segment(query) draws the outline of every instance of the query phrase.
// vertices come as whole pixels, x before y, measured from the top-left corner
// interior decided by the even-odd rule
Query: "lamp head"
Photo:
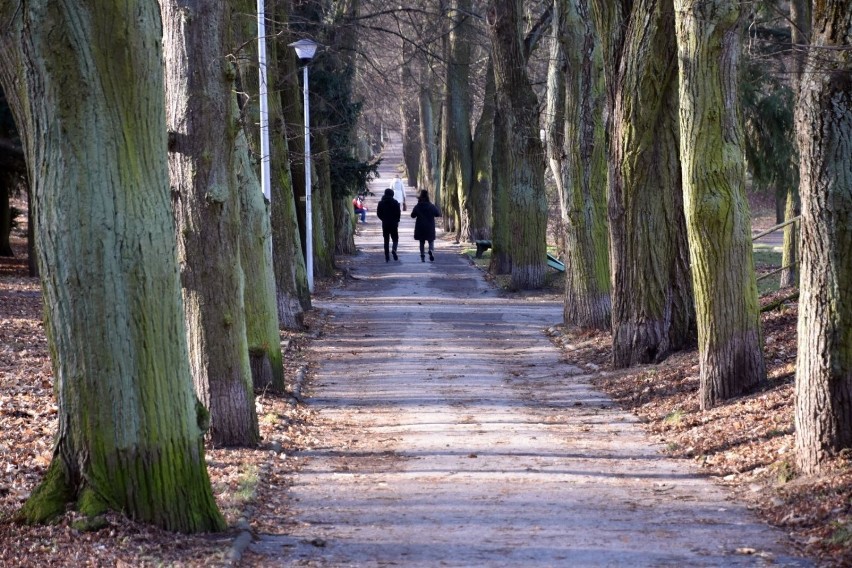
[[[303,64],[307,64],[314,56],[317,48],[320,45],[309,39],[302,39],[288,45],[294,48],[299,59]]]

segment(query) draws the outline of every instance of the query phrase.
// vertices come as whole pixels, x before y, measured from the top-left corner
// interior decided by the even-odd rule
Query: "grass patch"
[[[761,276],[779,268],[782,266],[782,253],[775,247],[756,243],[753,247],[753,254],[755,270],[757,277]],[[780,288],[780,273],[763,279],[757,282],[759,296],[775,292]]]

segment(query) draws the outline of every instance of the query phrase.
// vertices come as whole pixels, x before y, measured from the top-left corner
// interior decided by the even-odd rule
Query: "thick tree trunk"
[[[560,198],[560,205],[564,227],[564,255],[566,267],[564,318],[566,324],[592,329],[610,330],[610,280],[606,215],[606,175],[604,134],[602,121],[604,102],[600,54],[587,0],[558,0],[554,3],[553,28],[548,86],[547,135],[549,159]]]
[[[333,201],[335,230],[336,240],[335,249],[336,253],[349,255],[356,254],[357,250],[354,242],[355,226],[353,222],[354,218],[354,211],[349,196],[335,198]]]
[[[303,325],[303,311],[311,308],[311,299],[307,284],[307,273],[298,224],[284,120],[279,76],[278,49],[292,50],[285,46],[279,46],[278,27],[286,25],[287,15],[283,2],[275,2],[269,6],[275,10],[273,18],[267,18],[267,48],[269,64],[267,70],[270,152],[272,248],[278,323],[281,329],[301,329]],[[237,32],[235,44],[244,46],[236,54],[239,65],[242,92],[250,94],[243,106],[243,125],[248,135],[253,154],[260,159],[259,124],[259,76],[257,66],[257,25],[254,1],[242,0],[234,27]]]
[[[482,112],[475,130],[472,149],[472,176],[469,200],[470,236],[471,240],[490,240],[492,227],[492,184],[492,158],[494,143],[494,121],[496,101],[496,88],[494,80],[493,65],[490,56],[486,72],[486,83],[485,87]]]
[[[852,447],[852,260],[852,108],[852,62],[849,55],[852,48],[852,18],[847,1],[829,0],[814,4],[812,48],[803,78],[796,115],[801,168],[802,236],[801,298],[799,303],[798,346],[796,381],[796,457],[799,465],[806,474],[816,472],[825,458],[843,449]]]
[[[170,139],[169,166],[177,234],[191,367],[198,397],[209,410],[211,419],[210,438],[213,444],[253,446],[259,439],[246,333],[243,274],[239,252],[240,224],[239,197],[236,180],[236,136],[239,126],[233,103],[235,68],[227,59],[230,48],[230,7],[223,3],[212,3],[197,7],[191,0],[162,0],[167,104],[167,122]]]
[[[793,58],[792,73],[793,89],[797,96],[800,90],[805,62],[806,47],[810,40],[811,28],[810,3],[806,0],[790,0],[790,27]],[[783,269],[780,276],[780,288],[798,287],[800,268],[800,258],[801,223],[794,223],[784,227],[782,253],[782,267],[791,267]],[[787,187],[784,217],[784,221],[789,221],[800,214],[800,200],[798,187],[791,183]]]
[[[741,127],[738,114],[737,75],[740,42],[739,4],[731,0],[675,0],[676,28],[680,66],[680,142],[685,206],[698,326],[701,407],[706,409],[723,400],[752,391],[766,380],[750,231],[750,217],[745,192],[745,169]]]
[[[661,361],[671,352],[693,341],[695,335],[688,253],[683,205],[678,136],[677,48],[674,35],[674,20],[671,0],[639,0],[620,4],[618,9],[607,11],[600,8],[595,13],[609,16],[613,21],[599,21],[599,28],[618,31],[603,42],[612,52],[605,54],[609,111],[609,194],[608,207],[612,285],[613,364],[618,367]]]
[[[54,457],[43,482],[31,496],[20,513],[29,522],[43,521],[64,511],[66,503],[75,501],[82,512],[92,516],[107,507],[170,530],[190,532],[224,529],[224,522],[216,507],[205,465],[201,424],[203,416],[193,392],[181,302],[167,172],[160,15],[155,1],[60,3],[38,0],[0,5],[4,33],[0,35],[0,80],[9,97],[26,149],[46,311],[45,317],[56,388],[58,428]]]
[[[285,390],[283,366],[283,358],[280,341],[275,282],[272,270],[274,262],[269,203],[265,200],[251,160],[245,133],[241,131],[237,134],[236,155],[236,174],[239,187],[241,227],[240,238],[240,260],[244,270],[246,283],[244,293],[246,334],[250,358],[253,384],[256,389],[270,388],[278,393]]]
[[[495,130],[495,139],[502,138],[508,142],[510,151],[501,155],[494,174],[508,187],[509,227],[511,238],[509,245],[512,267],[510,285],[515,289],[534,289],[542,287],[545,281],[546,257],[547,203],[544,184],[545,152],[539,136],[538,103],[527,73],[520,23],[523,10],[521,1],[498,2],[494,0],[489,7],[488,16],[494,65],[497,108],[501,118],[501,130]]]

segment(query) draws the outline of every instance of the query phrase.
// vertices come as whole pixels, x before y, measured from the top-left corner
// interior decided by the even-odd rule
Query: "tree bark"
[[[492,216],[493,220],[491,258],[488,269],[490,273],[496,275],[511,274],[512,268],[512,259],[509,247],[512,239],[509,197],[511,181],[503,164],[503,157],[509,155],[512,149],[508,139],[503,134],[506,128],[502,114],[499,108],[495,108],[494,129],[495,134],[492,158]]]
[[[210,412],[210,440],[217,445],[254,446],[259,440],[246,332],[243,271],[239,260],[240,214],[236,177],[236,135],[240,128],[233,102],[235,67],[226,59],[230,49],[230,5],[223,3],[209,3],[199,7],[190,0],[162,0],[167,104],[167,124],[170,135],[169,169],[176,225],[191,366],[198,396]]]
[[[502,138],[508,142],[510,151],[506,154],[500,154],[500,160],[495,165],[495,176],[508,187],[509,230],[512,237],[508,246],[512,267],[510,286],[515,289],[538,289],[545,283],[546,255],[547,203],[544,184],[545,152],[539,136],[538,115],[538,103],[527,73],[525,51],[521,33],[522,2],[518,0],[503,2],[492,0],[488,12],[488,19],[494,65],[497,108],[500,115],[501,130],[495,130],[495,139]]]
[[[64,512],[66,503],[75,502],[82,513],[93,516],[108,508],[173,531],[194,532],[224,529],[225,522],[216,507],[205,465],[200,412],[191,383],[168,187],[160,16],[156,2],[142,0],[119,3],[79,2],[71,4],[35,0],[0,5],[4,33],[0,35],[0,77],[21,132],[27,157],[45,305],[45,321],[56,387],[58,430],[53,459],[45,477],[20,513],[29,522],[41,522]]]
[[[739,4],[731,0],[675,0],[676,28],[680,66],[680,143],[685,206],[697,317],[700,371],[700,403],[704,410],[721,401],[752,391],[766,380],[752,251],[748,205],[745,195],[745,166],[737,98],[737,71],[740,45]]]
[[[803,76],[796,114],[797,132],[801,169],[800,191],[802,202],[802,262],[799,310],[796,385],[796,455],[798,464],[805,473],[815,473],[827,457],[852,446],[852,261],[852,109],[852,15],[847,1],[828,0],[814,4],[813,34],[807,66]]]
[[[432,72],[426,65],[427,70],[421,77],[421,85],[419,89],[419,118],[420,148],[421,152],[419,169],[420,175],[418,188],[427,190],[434,197],[436,193],[439,168],[436,123],[434,119],[435,113],[435,104],[433,100],[431,84]],[[422,80],[425,75],[426,80]]]
[[[564,320],[566,324],[589,329],[609,330],[611,313],[610,298],[610,280],[606,215],[606,176],[603,119],[604,97],[600,51],[591,17],[588,0],[557,0],[554,4],[550,66],[548,77],[546,134],[549,160],[560,198],[560,208],[565,229],[564,242],[565,273]]]

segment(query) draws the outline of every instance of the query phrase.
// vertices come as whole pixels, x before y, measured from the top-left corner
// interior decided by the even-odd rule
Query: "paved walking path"
[[[438,241],[435,263],[421,263],[407,214],[401,227],[401,261],[385,263],[374,203],[392,176],[392,169],[372,186],[376,195],[357,241],[360,251],[354,282],[318,305],[333,312],[334,330],[315,344],[320,363],[309,404],[319,410],[321,447],[300,454],[305,463],[290,491],[293,513],[292,531],[286,536],[263,536],[251,545],[252,552],[266,556],[272,565],[301,566],[807,566],[784,551],[784,534],[762,524],[723,491],[682,464],[663,458],[632,416],[614,408],[548,340],[542,329],[561,321],[560,304],[502,298],[485,283],[480,273],[443,241]]]

